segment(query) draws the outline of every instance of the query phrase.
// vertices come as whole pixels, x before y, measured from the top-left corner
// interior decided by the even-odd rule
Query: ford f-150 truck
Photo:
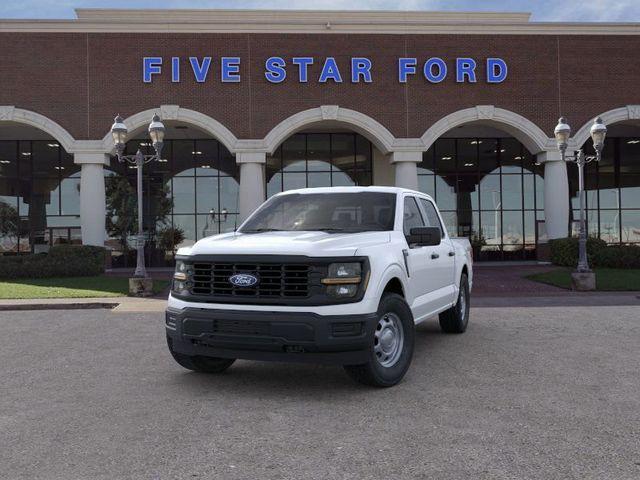
[[[448,333],[462,333],[467,329],[472,281],[472,254],[468,240],[451,238],[431,197],[412,190],[388,187],[332,187],[295,190],[275,195],[255,211],[236,231],[202,239],[191,247],[179,249],[165,318],[168,347],[174,359],[186,369],[212,373],[224,371],[237,359],[296,361],[340,364],[356,381],[375,386],[392,386],[401,380],[409,367],[414,349],[415,325],[438,314],[441,330]]]

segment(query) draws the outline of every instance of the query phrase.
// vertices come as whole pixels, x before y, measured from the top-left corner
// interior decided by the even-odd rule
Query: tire
[[[460,280],[459,296],[455,305],[449,309],[439,314],[439,321],[441,329],[444,333],[449,333],[460,334],[465,332],[467,328],[469,320],[470,297],[469,292],[468,275],[463,273]]]
[[[348,374],[355,380],[363,384],[376,387],[390,387],[401,381],[410,366],[414,348],[415,328],[413,317],[410,309],[402,296],[391,293],[385,293],[380,302],[377,313],[379,320],[372,334],[369,352],[370,359],[366,364],[343,366]]]
[[[184,368],[190,370],[203,373],[220,373],[228,369],[235,361],[235,359],[229,359],[213,357],[195,356],[190,356],[173,351],[172,341],[170,337],[167,337],[168,348],[172,356],[177,363]]]

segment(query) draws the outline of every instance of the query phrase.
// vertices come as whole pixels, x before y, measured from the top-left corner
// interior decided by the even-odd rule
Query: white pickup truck
[[[237,359],[296,361],[340,364],[355,379],[366,384],[385,387],[398,383],[408,370],[414,349],[415,325],[439,314],[440,329],[448,333],[463,333],[467,327],[469,315],[469,298],[472,282],[472,256],[469,240],[450,238],[433,201],[429,196],[412,190],[388,187],[331,187],[288,191],[273,196],[251,215],[236,232],[204,238],[191,247],[179,249],[165,319],[168,346],[175,360],[186,369],[211,373],[224,371]]]

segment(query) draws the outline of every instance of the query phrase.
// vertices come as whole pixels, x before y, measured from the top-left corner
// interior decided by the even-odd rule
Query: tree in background
[[[7,237],[11,239],[15,238],[15,241],[17,245],[21,232],[20,229],[20,217],[17,209],[11,205],[3,201],[0,201],[0,237]]]
[[[178,227],[165,227],[158,232],[156,242],[159,249],[166,252],[171,251],[172,258],[175,258],[176,250],[176,246],[183,242],[185,239],[184,230]]]
[[[124,252],[129,250],[128,238],[137,234],[137,195],[136,191],[127,178],[122,176],[112,176],[107,178],[105,183],[107,206],[106,227],[110,236],[118,239]],[[149,240],[154,242],[156,235],[155,227],[159,224],[166,224],[173,207],[173,200],[166,185],[156,188],[150,193],[151,197],[149,201],[151,206],[150,218],[144,219],[148,229]]]

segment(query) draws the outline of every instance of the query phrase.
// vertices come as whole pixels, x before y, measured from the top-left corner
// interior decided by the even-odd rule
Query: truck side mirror
[[[439,245],[441,242],[441,231],[439,227],[414,227],[410,229],[410,234],[406,238],[410,247],[433,246]]]

